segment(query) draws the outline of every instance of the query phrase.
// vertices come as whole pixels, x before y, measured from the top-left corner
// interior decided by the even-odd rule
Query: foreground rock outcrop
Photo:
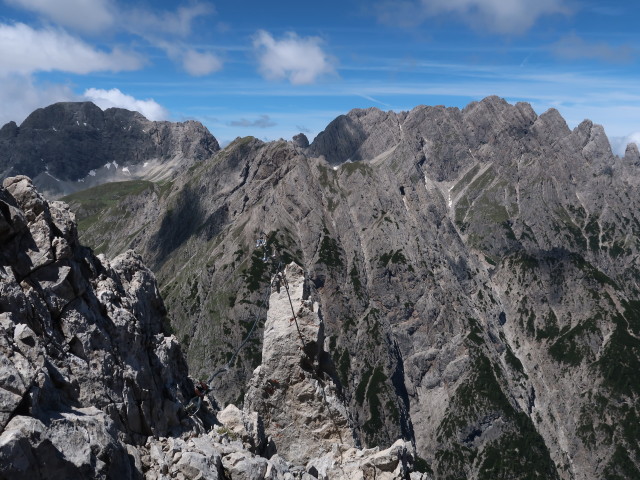
[[[0,351],[1,357],[0,474],[6,478],[135,478],[136,468],[126,446],[142,442],[150,435],[178,434],[184,427],[179,412],[183,394],[189,391],[186,362],[174,337],[166,334],[163,322],[166,312],[153,275],[133,252],[128,252],[110,261],[94,257],[90,250],[78,244],[74,217],[63,203],[44,201],[27,176],[5,179],[0,193]]]
[[[306,464],[311,458],[321,456],[335,445],[350,447],[355,445],[346,407],[338,397],[331,375],[335,370],[331,364],[330,356],[324,349],[324,326],[318,304],[312,302],[309,283],[300,267],[292,262],[276,277],[265,324],[261,365],[254,371],[245,399],[245,411],[257,411],[264,420],[266,433],[272,437],[278,448],[278,453],[288,460],[297,464]]]

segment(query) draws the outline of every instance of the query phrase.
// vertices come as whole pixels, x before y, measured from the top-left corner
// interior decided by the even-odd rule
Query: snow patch
[[[95,177],[96,175],[96,171],[94,170],[90,170],[88,173],[88,175],[93,176]]]
[[[149,162],[144,162],[143,164],[143,168],[148,166]]]
[[[111,165],[112,164],[108,163],[104,165],[105,168],[110,169]]]
[[[46,171],[45,173],[52,178],[58,182],[59,182],[61,181]]]
[[[52,127],[53,131],[56,132],[57,132],[57,129],[54,127]]]
[[[130,171],[128,167],[123,167],[122,170],[123,174],[124,173],[130,174]]]

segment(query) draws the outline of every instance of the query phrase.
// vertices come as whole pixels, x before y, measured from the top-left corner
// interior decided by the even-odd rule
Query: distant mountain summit
[[[218,142],[203,125],[195,121],[174,123],[149,121],[140,113],[118,108],[110,108],[104,111],[91,102],[61,102],[35,111],[18,127],[15,122],[10,122],[0,129],[0,174],[4,176],[22,174],[32,177],[39,189],[54,196],[69,193],[109,181],[138,178],[155,179],[169,176],[211,156],[220,149]]]

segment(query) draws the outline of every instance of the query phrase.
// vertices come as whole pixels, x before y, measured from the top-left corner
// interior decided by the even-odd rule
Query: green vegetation
[[[339,379],[344,386],[348,385],[349,373],[351,366],[351,358],[349,352],[346,347],[339,356],[336,363],[338,368]]]
[[[378,366],[373,369],[369,368],[363,377],[356,390],[356,401],[362,405],[366,397],[369,408],[369,419],[365,421],[362,428],[369,443],[373,443],[384,425],[383,419],[385,414],[381,411],[382,403],[380,398],[386,387],[387,376],[385,375],[381,366]],[[387,402],[387,406],[390,410],[391,415],[397,422],[399,414],[393,402]]]
[[[362,176],[371,176],[373,171],[372,167],[362,161],[356,161],[354,162],[347,162],[341,165],[341,170],[345,172],[347,177],[359,171]]]
[[[230,440],[234,441],[239,439],[241,437],[237,433],[224,426],[221,426],[216,428],[216,432],[217,434],[227,436]]]
[[[370,378],[373,373],[373,369],[368,368],[363,375],[361,380],[356,389],[355,396],[356,401],[361,405],[363,404],[368,383]]]
[[[630,335],[627,329],[627,322],[630,328],[639,319],[627,310],[624,318],[617,314],[613,320],[616,325],[602,354],[596,363],[603,377],[606,386],[617,394],[633,398],[640,394],[640,378],[638,374],[640,370],[640,340]]]
[[[156,189],[159,198],[164,198],[168,196],[172,189],[174,182],[168,180],[164,180],[159,182],[156,185]]]
[[[480,347],[469,344],[473,359],[468,379],[459,386],[447,409],[444,419],[436,431],[437,439],[442,445],[436,453],[436,461],[435,468],[438,478],[467,479],[467,472],[471,465],[477,465],[480,479],[512,478],[535,479],[558,479],[556,470],[542,437],[538,433],[527,415],[513,407],[503,392],[501,385],[502,374],[481,351]],[[482,433],[477,423],[482,418],[501,418],[505,422],[504,433],[484,448],[481,453],[471,446],[471,440]],[[466,436],[467,440],[461,441]]]
[[[557,317],[555,315],[554,311],[550,309],[548,314],[545,320],[544,326],[536,330],[536,339],[539,340],[548,339],[552,339],[558,336],[560,332],[558,325]]]
[[[356,263],[354,262],[351,269],[349,273],[354,290],[357,296],[360,297],[362,296],[362,286],[359,275],[358,269]]]
[[[113,210],[114,215],[127,218],[128,214],[124,200],[131,196],[138,195],[148,190],[153,189],[154,185],[151,181],[135,180],[134,181],[114,182],[104,184],[63,197],[62,200],[73,206],[77,204],[78,229],[83,232],[88,230],[95,225],[108,210]]]
[[[337,241],[328,236],[328,232],[325,231],[325,235],[322,240],[320,247],[319,258],[318,263],[324,264],[329,267],[339,267],[343,265],[340,250]]]
[[[417,472],[426,473],[433,475],[433,471],[431,467],[427,461],[418,455],[416,455],[414,461],[413,467],[413,471]]]
[[[329,191],[334,194],[339,194],[339,191],[336,180],[336,175],[333,170],[322,165],[317,166],[320,176],[319,181],[321,186]]]
[[[539,267],[539,261],[534,257],[524,252],[517,252],[510,257],[509,262],[512,267],[518,266],[523,270],[532,272]]]
[[[572,263],[578,268],[584,272],[599,283],[603,285],[611,285],[614,289],[619,290],[619,287],[615,281],[614,281],[604,273],[596,268],[591,263],[584,259],[581,255],[573,252],[570,256]]]
[[[544,480],[558,478],[557,472],[551,459],[547,448],[542,438],[535,429],[529,417],[521,411],[515,415],[514,421],[516,432],[503,434],[499,439],[489,444],[483,451],[479,459],[480,466],[478,480],[489,480],[507,478],[516,478],[524,480]]]
[[[594,320],[590,319],[565,332],[564,328],[560,336],[554,344],[549,347],[549,353],[556,361],[570,365],[575,366],[579,365],[584,359],[593,357],[593,352],[585,341],[590,335],[599,335],[600,332],[596,325]]]
[[[381,267],[388,267],[389,263],[398,264],[406,264],[407,262],[406,258],[403,253],[401,249],[396,250],[395,253],[392,249],[389,253],[385,253],[380,256],[379,263]]]
[[[604,480],[621,480],[636,479],[640,478],[640,471],[629,457],[626,449],[622,445],[617,445],[613,455],[606,467],[604,471]]]
[[[251,263],[249,267],[243,271],[241,275],[244,278],[247,289],[251,292],[257,291],[263,281],[267,280],[268,264],[262,260],[262,252],[256,249],[251,256]]]
[[[466,338],[477,345],[483,345],[484,341],[482,337],[482,331],[478,322],[478,321],[472,318],[468,319],[469,324],[470,332]]]
[[[460,181],[456,183],[450,192],[452,198],[455,198],[471,181],[475,176],[479,172],[480,168],[479,164],[477,164],[469,170],[463,177]]]
[[[524,368],[521,362],[518,358],[513,352],[510,346],[507,343],[505,354],[505,359],[508,365],[516,371],[518,372],[526,378],[529,378],[524,371]]]

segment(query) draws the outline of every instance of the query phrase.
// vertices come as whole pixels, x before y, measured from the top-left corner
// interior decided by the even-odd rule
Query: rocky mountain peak
[[[11,120],[10,122],[4,125],[0,130],[0,140],[9,139],[17,136],[19,130],[17,124]]]
[[[339,116],[328,125],[326,129],[316,137],[310,147],[310,155],[323,156],[332,165],[338,164],[348,161],[368,160],[396,145],[400,138],[400,126],[397,114],[393,112],[384,112],[374,107],[366,109],[352,109],[348,114]]]
[[[307,137],[304,133],[300,133],[296,135],[295,135],[292,140],[294,145],[300,148],[308,148],[309,146],[309,141]]]
[[[0,171],[4,176],[22,174],[32,177],[36,186],[53,196],[57,196],[108,181],[137,179],[168,178],[211,156],[221,148],[216,140],[200,122],[190,121],[181,123],[161,122],[151,122],[139,113],[117,108],[110,108],[104,111],[91,102],[61,102],[35,111],[18,127],[13,123],[6,124],[0,132]]]
[[[640,152],[636,143],[629,143],[626,148],[624,158],[626,164],[631,165],[640,166]]]
[[[102,110],[92,102],[59,102],[43,108],[40,108],[31,113],[21,124],[21,128],[32,130],[46,130],[55,127],[64,127],[80,123],[84,124],[88,124],[96,128],[100,128],[104,126],[104,114]],[[142,116],[136,112],[127,112],[132,116]]]

